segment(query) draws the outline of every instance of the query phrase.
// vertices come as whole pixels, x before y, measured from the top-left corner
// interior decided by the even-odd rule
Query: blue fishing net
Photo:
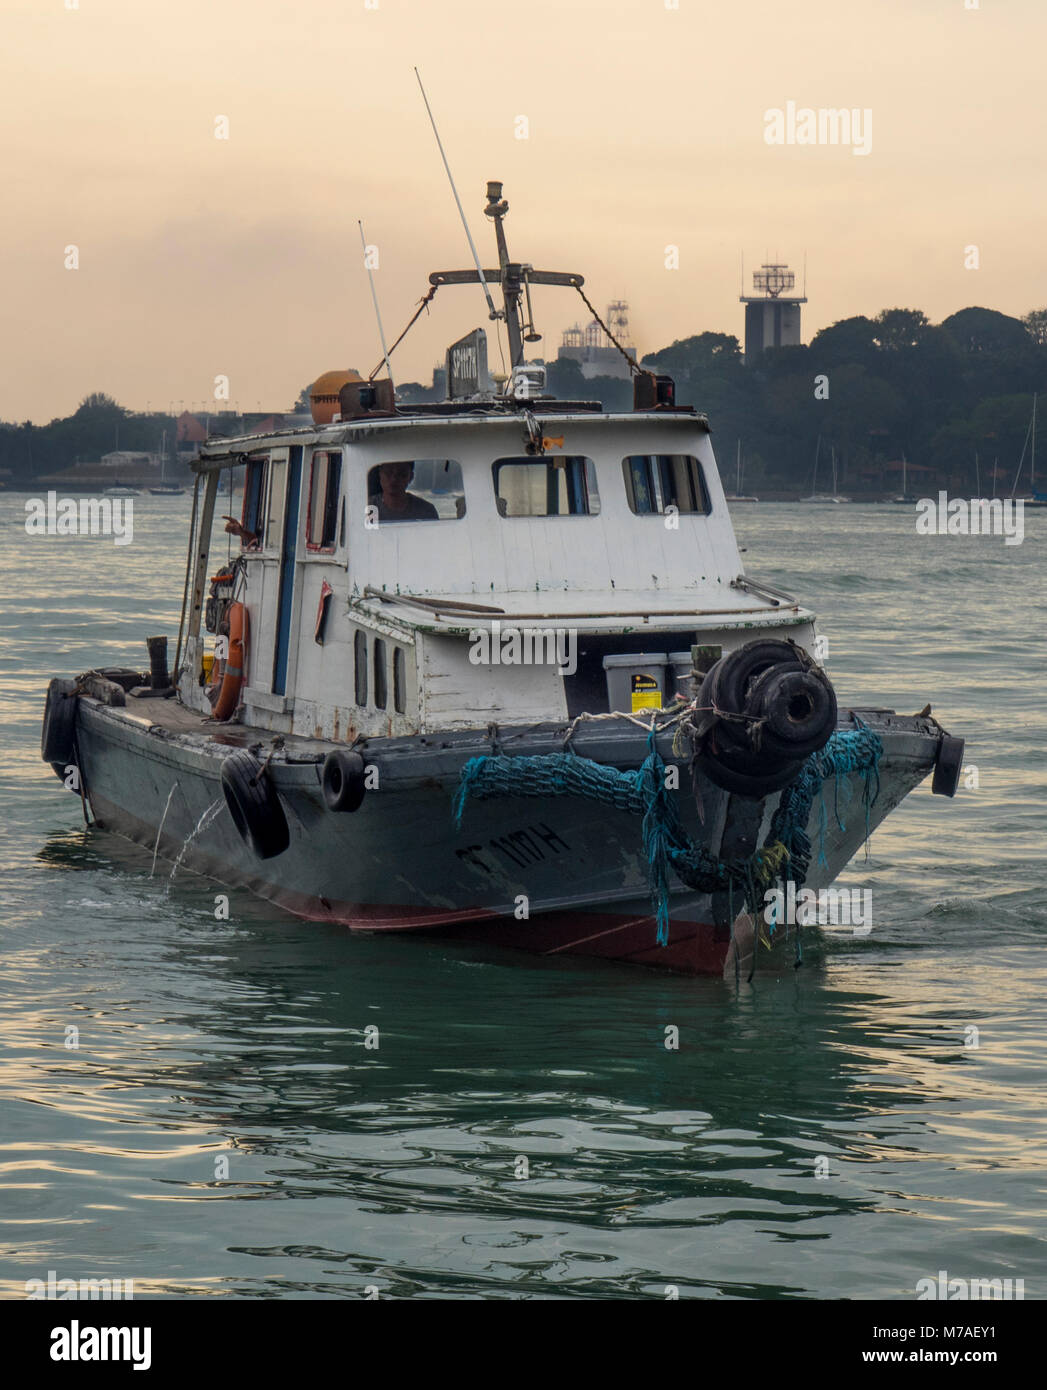
[[[870,809],[879,792],[879,763],[883,742],[855,715],[856,729],[834,732],[824,747],[806,760],[794,781],[782,791],[763,846],[743,860],[723,860],[690,839],[682,828],[676,797],[666,784],[665,765],[650,734],[647,757],[638,769],[622,771],[569,752],[530,756],[484,756],[471,759],[463,766],[453,803],[454,822],[459,829],[467,802],[498,797],[577,796],[641,817],[641,834],[659,945],[668,944],[670,873],[690,888],[709,893],[739,888],[749,911],[755,912],[767,886],[789,880],[804,883],[813,851],[809,829],[814,798],[820,795],[819,863],[825,863],[824,842],[828,821],[826,789],[832,783],[835,819],[843,830],[842,811],[851,793],[851,778],[862,777],[867,835]]]

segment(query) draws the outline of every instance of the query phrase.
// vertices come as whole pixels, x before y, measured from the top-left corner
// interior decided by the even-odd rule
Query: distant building
[[[176,443],[187,447],[207,441],[207,428],[201,421],[188,410],[184,410],[176,422]]]
[[[232,409],[195,415],[185,409],[176,421],[176,446],[179,457],[190,458],[196,454],[197,446],[213,435],[233,436],[243,434],[269,433],[287,424],[292,417],[282,413],[244,412]]]
[[[629,364],[607,336],[595,318],[583,329],[577,324],[564,332],[562,344],[557,354],[558,360],[571,359],[578,363],[584,377],[588,379],[600,376],[630,379],[632,374]],[[635,349],[632,343],[628,320],[628,303],[620,300],[608,305],[607,320],[610,330],[625,349],[635,356]]]
[[[740,301],[746,305],[744,359],[748,365],[758,359],[767,348],[801,344],[801,305],[807,302],[806,297],[788,293],[795,287],[795,274],[784,264],[764,264],[753,276],[753,296],[740,295]]]

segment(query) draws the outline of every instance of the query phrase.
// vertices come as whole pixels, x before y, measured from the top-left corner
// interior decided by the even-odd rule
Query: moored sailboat
[[[149,492],[155,496],[172,496],[184,494],[184,489],[175,484],[166,481],[166,469],[167,459],[166,440],[167,434],[164,430],[161,443],[161,480],[158,484],[149,488]]]
[[[753,503],[758,502],[759,498],[753,495],[747,495],[742,492],[742,474],[741,443],[739,439],[737,446],[736,469],[736,488],[734,494],[726,494],[727,503]]]
[[[1029,447],[1031,437],[1030,470],[1030,495],[1022,499],[1025,508],[1047,508],[1047,493],[1037,492],[1035,473],[1037,404],[1038,396],[1034,392],[1032,412],[1029,431],[1026,441],[1026,447]],[[1024,448],[1023,455],[1019,463],[1012,492],[1013,497],[1020,479],[1024,457]]]
[[[896,504],[914,504],[919,500],[915,495],[908,492],[907,476],[908,470],[908,466],[906,456],[903,450],[902,457],[902,493],[891,500]]]
[[[832,449],[833,490],[831,494],[817,493],[818,454],[820,449],[821,436],[819,434],[816,445],[816,451],[812,484],[812,494],[799,499],[802,503],[839,505],[850,500],[837,494],[837,470],[835,448]]]

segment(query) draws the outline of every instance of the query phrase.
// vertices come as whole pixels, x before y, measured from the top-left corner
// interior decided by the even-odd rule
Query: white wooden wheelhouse
[[[787,597],[745,580],[705,420],[693,408],[677,407],[671,381],[644,371],[631,359],[637,410],[607,415],[590,402],[560,403],[540,394],[544,373],[524,362],[524,343],[535,340],[529,286],[540,283],[582,290],[582,276],[510,262],[503,225],[508,208],[499,182],[490,182],[484,212],[494,222],[500,266],[431,274],[427,304],[441,285],[482,284],[491,315],[505,324],[511,374],[499,394],[486,373],[486,335],[479,329],[448,351],[449,401],[442,406],[397,407],[391,380],[363,383],[353,373],[329,374],[312,388],[314,428],[206,443],[196,466],[205,492],[194,514],[186,637],[176,665],[182,702],[206,713],[204,607],[211,565],[208,554],[220,473],[227,468],[243,474],[236,598],[248,609],[249,633],[239,718],[254,728],[335,741],[559,720],[610,709],[604,659],[635,653],[672,655],[698,644],[733,648],[767,628],[807,645],[813,616]],[[561,663],[490,661],[505,627],[566,637],[577,647],[577,669],[568,673]],[[385,499],[391,464],[407,465],[408,493]],[[499,285],[504,308],[495,309],[488,285]]]
[[[241,597],[250,617],[242,721],[257,728],[331,740],[557,720],[608,709],[601,666],[591,660],[583,677],[563,675],[555,663],[517,664],[477,660],[479,634],[514,629],[568,632],[594,652],[664,650],[714,642],[729,649],[767,628],[809,645],[812,614],[742,579],[742,566],[704,418],[691,411],[547,414],[536,400],[526,412],[493,409],[446,418],[406,417],[340,423],[271,437],[215,441],[203,447],[198,467],[206,483],[197,532],[209,537],[219,474],[235,462],[244,476],[242,524],[258,540],[241,548]],[[411,495],[428,499],[436,515],[426,520],[381,520],[374,512],[376,468],[403,460],[415,464]],[[210,565],[199,547],[180,690],[184,703],[207,710],[201,676],[205,639],[199,624]],[[545,452],[526,453],[534,437]]]

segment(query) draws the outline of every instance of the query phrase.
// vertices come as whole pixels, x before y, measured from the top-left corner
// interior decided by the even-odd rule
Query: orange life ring
[[[220,692],[212,716],[218,720],[227,720],[233,715],[239,703],[239,697],[245,680],[248,630],[248,616],[246,606],[240,602],[234,602],[229,605],[227,616],[229,629],[228,650]]]

